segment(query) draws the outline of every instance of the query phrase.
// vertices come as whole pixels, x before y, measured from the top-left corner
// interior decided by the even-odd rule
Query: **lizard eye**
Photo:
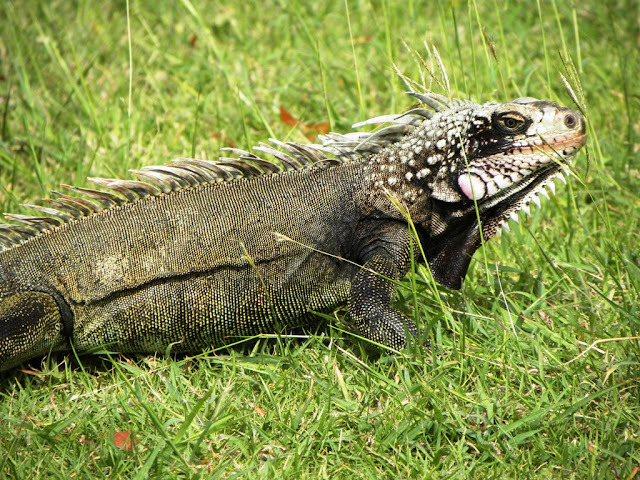
[[[503,123],[507,128],[512,129],[516,128],[517,124],[518,126],[518,122],[516,119],[512,118],[505,118],[503,121]]]
[[[518,113],[514,112],[506,112],[498,115],[494,121],[495,126],[502,132],[511,134],[518,133],[522,133],[526,129],[527,125],[526,119]]]

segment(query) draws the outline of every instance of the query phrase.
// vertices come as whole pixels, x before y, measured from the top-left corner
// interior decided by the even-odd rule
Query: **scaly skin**
[[[413,94],[436,113],[421,109],[368,122],[389,121],[396,124],[375,134],[328,135],[320,145],[277,144],[279,152],[264,144],[256,149],[277,156],[286,172],[247,152],[239,152],[242,159],[214,163],[184,160],[172,165],[133,173],[144,182],[95,179],[98,183],[121,193],[127,200],[112,194],[84,191],[92,200],[63,196],[49,203],[58,211],[39,209],[64,219],[9,216],[20,224],[0,227],[0,293],[0,370],[9,368],[33,357],[72,346],[80,352],[103,346],[122,352],[176,351],[194,352],[247,336],[309,324],[315,311],[330,311],[345,303],[362,337],[395,349],[402,349],[418,334],[415,324],[392,307],[397,282],[406,274],[410,264],[410,237],[405,216],[395,205],[401,201],[414,222],[433,277],[444,286],[460,288],[474,251],[558,175],[565,164],[585,144],[585,124],[581,114],[553,103],[523,99],[509,104],[450,102],[439,96]]]

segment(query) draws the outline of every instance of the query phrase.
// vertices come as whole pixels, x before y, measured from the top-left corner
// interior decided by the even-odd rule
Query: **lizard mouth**
[[[524,143],[516,143],[499,152],[483,158],[479,161],[471,162],[458,179],[458,186],[464,195],[471,200],[476,200],[480,208],[493,206],[528,184],[532,178],[537,176],[546,169],[549,164],[566,165],[569,159],[576,154],[586,141],[586,135],[583,133],[569,137],[554,138],[550,142],[542,138]]]
[[[540,195],[549,198],[547,190],[555,195],[555,188],[554,179],[559,178],[565,183],[564,174],[569,172],[569,161],[580,149],[586,142],[587,135],[583,133],[571,137],[549,142],[545,142],[538,145],[514,146],[512,150],[520,155],[533,157],[532,160],[543,156],[542,160],[538,160],[538,168],[490,196],[484,198],[477,202],[478,210],[482,224],[483,236],[486,241],[496,234],[500,234],[502,228],[508,229],[508,219],[518,220],[518,212],[522,210],[529,215],[529,207],[532,201],[536,206],[540,205]]]
[[[549,142],[542,138],[539,139],[530,144],[526,144],[522,146],[514,145],[509,153],[513,154],[518,153],[533,153],[541,151],[555,153],[564,156],[572,157],[586,143],[587,135],[584,133],[583,133],[566,138],[555,139]]]

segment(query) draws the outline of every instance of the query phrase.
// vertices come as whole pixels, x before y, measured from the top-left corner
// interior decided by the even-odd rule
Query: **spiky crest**
[[[215,161],[210,161],[186,158],[178,158],[167,164],[147,167],[129,172],[138,180],[129,180],[98,178],[87,179],[116,193],[61,184],[64,189],[89,198],[78,197],[52,191],[53,198],[43,200],[47,206],[21,204],[48,216],[33,216],[5,213],[5,218],[13,223],[0,224],[0,251],[14,247],[36,236],[83,217],[152,196],[157,196],[223,182],[229,182],[291,171],[343,164],[380,151],[385,147],[400,140],[437,112],[442,111],[461,102],[437,94],[406,92],[419,100],[420,105],[404,113],[380,116],[355,124],[353,129],[367,125],[389,123],[390,125],[374,132],[353,132],[345,134],[332,133],[319,136],[320,144],[303,144],[270,139],[270,144],[261,143],[253,149],[275,158],[281,163],[281,167],[250,152],[235,148],[221,149],[236,154],[237,158],[222,157]]]

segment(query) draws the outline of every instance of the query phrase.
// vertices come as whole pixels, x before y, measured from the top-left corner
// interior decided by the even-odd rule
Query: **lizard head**
[[[585,120],[580,113],[547,101],[541,101],[531,98],[523,98],[507,104],[486,104],[475,108],[457,110],[450,115],[442,114],[439,123],[440,138],[435,139],[436,151],[426,162],[432,166],[425,178],[431,198],[446,204],[442,210],[447,217],[463,217],[471,211],[480,219],[484,240],[491,238],[507,220],[532,201],[537,202],[538,193],[546,194],[545,186],[554,189],[552,180],[561,175],[570,160],[586,142]]]
[[[529,202],[539,203],[538,194],[546,195],[545,187],[554,190],[553,179],[561,175],[570,160],[586,142],[585,121],[580,113],[548,101],[522,98],[506,104],[488,103],[481,105],[457,100],[451,101],[438,95],[410,93],[436,112],[417,107],[401,116],[376,118],[364,123],[377,123],[382,120],[396,124],[361,139],[357,149],[369,149],[373,154],[369,158],[374,186],[393,192],[407,204],[409,212],[422,233],[421,241],[432,273],[439,283],[452,288],[460,288],[473,254],[483,243],[494,236],[521,208],[528,212]]]
[[[541,101],[531,98],[523,98],[507,104],[468,105],[441,112],[423,126],[428,129],[430,123],[437,123],[436,134],[431,141],[435,146],[424,162],[429,173],[424,176],[426,192],[430,192],[431,210],[427,255],[430,268],[439,282],[452,287],[460,287],[472,255],[479,246],[499,232],[510,218],[517,219],[517,212],[522,209],[528,212],[530,201],[539,204],[538,194],[546,195],[545,187],[554,191],[553,179],[561,175],[571,159],[586,142],[585,121],[580,113],[547,101]]]

